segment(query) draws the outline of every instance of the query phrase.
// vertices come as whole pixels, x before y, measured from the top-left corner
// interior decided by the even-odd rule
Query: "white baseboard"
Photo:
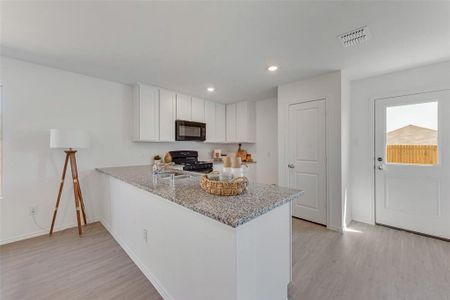
[[[375,225],[377,224],[373,221],[375,220],[369,219],[364,219],[352,218],[352,222],[353,221],[366,224],[371,225]]]
[[[151,272],[139,258],[123,240],[111,230],[111,225],[102,220],[99,220],[102,224],[121,247],[147,278],[152,284],[162,297],[163,299],[168,300],[174,300],[160,282]]]
[[[49,231],[41,229],[40,230],[30,233],[23,234],[14,236],[6,239],[0,240],[0,245],[4,245],[15,242],[32,238],[44,235],[48,235]],[[75,223],[71,223],[69,224],[64,225],[56,227],[55,226],[54,232],[56,232],[64,230],[70,228],[75,227],[78,225]],[[90,220],[90,223],[92,223],[100,221],[101,220]]]
[[[343,233],[341,232],[343,232],[343,228],[341,227],[339,227],[327,225],[327,229],[339,232]]]

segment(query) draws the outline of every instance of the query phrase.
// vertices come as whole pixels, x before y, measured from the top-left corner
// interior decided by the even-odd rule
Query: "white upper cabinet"
[[[175,129],[176,107],[176,93],[168,90],[160,89],[160,109],[159,113],[160,119],[159,125],[160,131],[160,141],[175,141]]]
[[[192,121],[205,123],[205,100],[181,94],[176,94],[176,119],[179,120]]]
[[[246,101],[233,104],[226,105],[226,141],[231,142],[254,143],[256,139],[256,107],[254,102],[250,102]]]
[[[192,117],[192,112],[191,97],[186,95],[181,94],[177,94],[176,97],[176,119],[178,120],[182,120],[191,121]]]
[[[205,123],[205,100],[198,98],[192,97],[191,102],[191,121]]]
[[[136,141],[159,141],[159,88],[139,84],[134,87],[133,94],[133,111],[134,115],[133,124],[133,139]]]
[[[229,104],[227,105],[226,106],[226,141],[229,142],[237,142],[236,129],[236,109],[237,105],[235,104]]]
[[[215,103],[215,138],[217,142],[225,142],[226,140],[226,111],[225,104],[217,103]]]
[[[215,123],[216,123],[215,119],[216,119],[215,113],[216,115],[216,105],[214,102],[210,101],[205,101],[205,113],[206,133],[206,142],[215,142],[216,140],[216,133],[215,135],[216,130]]]
[[[182,120],[206,123],[206,142],[215,143],[231,143],[244,142],[251,143],[255,141],[255,104],[252,102],[243,102],[227,105],[182,94],[152,86],[142,84],[138,84],[134,87],[133,94],[133,140],[143,142],[175,142],[175,120]]]
[[[237,103],[236,110],[236,138],[238,142],[243,142],[254,143],[256,139],[256,107],[255,102],[245,101],[247,102],[241,102]]]
[[[210,101],[205,101],[205,112],[206,134],[206,142],[226,143],[226,115],[225,104],[217,103]]]
[[[170,142],[175,141],[176,94],[175,92],[165,90],[155,87],[139,84],[134,87],[133,100],[133,137],[134,141],[147,142]]]

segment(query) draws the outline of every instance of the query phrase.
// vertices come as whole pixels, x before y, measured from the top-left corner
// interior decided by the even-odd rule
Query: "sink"
[[[165,181],[165,180],[173,182],[173,181],[177,180],[191,177],[191,175],[182,172],[172,171],[169,171],[165,172],[157,173],[153,175],[154,179],[156,179]]]

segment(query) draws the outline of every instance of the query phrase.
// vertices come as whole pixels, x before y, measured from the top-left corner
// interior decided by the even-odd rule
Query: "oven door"
[[[176,131],[175,133],[176,137],[176,141],[206,141],[206,125],[205,123],[186,121],[181,120],[177,120],[175,125]]]

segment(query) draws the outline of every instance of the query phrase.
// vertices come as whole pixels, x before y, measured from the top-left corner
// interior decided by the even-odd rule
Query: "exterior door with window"
[[[450,91],[441,91],[406,96],[380,99],[375,100],[375,180],[376,222],[382,224],[426,234],[450,239]]]

